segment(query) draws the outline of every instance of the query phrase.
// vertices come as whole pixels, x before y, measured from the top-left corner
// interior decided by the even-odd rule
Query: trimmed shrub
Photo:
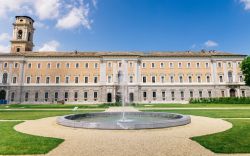
[[[198,104],[202,103],[206,104],[210,103],[217,104],[250,104],[250,97],[222,97],[218,98],[204,98],[190,99],[189,103],[192,104]]]

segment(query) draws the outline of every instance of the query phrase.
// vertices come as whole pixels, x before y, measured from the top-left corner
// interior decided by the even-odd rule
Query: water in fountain
[[[126,96],[127,90],[126,92],[127,86],[127,64],[125,60],[122,60],[121,70],[119,71],[118,76],[118,83],[120,90],[122,106],[122,118],[117,122],[132,122],[132,120],[126,118],[126,115],[125,106],[127,99],[126,101]]]

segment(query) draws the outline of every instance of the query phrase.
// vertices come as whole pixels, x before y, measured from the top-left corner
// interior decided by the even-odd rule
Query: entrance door
[[[0,92],[0,100],[6,100],[6,91],[2,90]]]
[[[107,95],[107,102],[112,102],[112,95],[113,94],[109,93]]]
[[[129,100],[131,104],[134,100],[134,93],[130,93],[129,96]]]
[[[230,89],[230,97],[236,97],[236,93],[235,89]]]

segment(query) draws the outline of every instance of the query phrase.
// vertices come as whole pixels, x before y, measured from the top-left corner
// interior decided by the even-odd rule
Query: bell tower
[[[14,23],[13,24],[13,36],[11,42],[11,53],[16,53],[23,52],[32,51],[34,46],[33,42],[33,38],[34,30],[35,30],[33,26],[34,21],[31,17],[25,16],[16,16],[16,19]]]

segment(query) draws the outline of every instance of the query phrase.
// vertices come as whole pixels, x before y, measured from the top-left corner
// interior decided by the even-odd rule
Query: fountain
[[[173,113],[151,112],[126,112],[124,108],[127,101],[127,95],[126,97],[127,89],[127,63],[122,59],[122,65],[121,69],[118,73],[118,84],[120,91],[122,107],[122,112],[103,112],[93,113],[75,114],[58,117],[57,122],[59,124],[65,126],[78,128],[101,129],[142,129],[163,128],[172,127],[184,125],[189,124],[191,121],[190,117],[186,115],[177,114]]]

